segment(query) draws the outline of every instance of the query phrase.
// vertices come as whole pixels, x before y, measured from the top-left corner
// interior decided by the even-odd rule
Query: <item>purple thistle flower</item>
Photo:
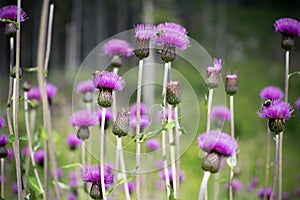
[[[57,176],[59,180],[63,177],[63,172],[61,168],[57,168]],[[53,179],[54,175],[54,173],[53,175],[54,171],[52,169],[50,173],[50,174]]]
[[[96,90],[96,88],[92,80],[86,80],[84,81],[83,81],[79,83],[78,84],[76,90],[78,95],[79,94],[83,94],[87,92],[95,92]]]
[[[151,122],[151,118],[147,115],[141,115],[140,118],[140,126],[141,128],[145,128],[149,126],[150,126]],[[136,116],[131,115],[130,118],[130,126],[133,128],[137,127],[136,126]]]
[[[155,138],[150,138],[152,139],[148,139],[145,143],[145,146],[149,149],[147,150],[151,152],[154,151],[155,151],[161,148],[161,144],[159,139]]]
[[[40,87],[32,87],[28,92],[28,99],[31,100],[41,100],[41,94],[39,88]]]
[[[287,120],[290,118],[293,111],[289,103],[279,100],[273,100],[275,101],[271,101],[270,106],[266,107],[267,106],[262,106],[261,110],[257,112],[259,117],[261,118],[276,119],[283,119]]]
[[[99,165],[96,165],[92,166],[86,166],[84,170],[82,168],[81,171],[81,176],[84,182],[97,183],[101,182],[100,181],[100,167]],[[104,175],[104,183],[107,185],[109,185],[113,183],[113,178],[112,171],[111,167],[105,166]]]
[[[189,45],[190,43],[188,35],[187,37],[187,32],[185,28],[180,25],[174,23],[164,22],[166,23],[159,24],[157,27],[157,33],[158,35],[155,41],[158,45],[165,46],[169,46],[178,48],[182,50],[186,49]]]
[[[34,155],[34,160],[41,166],[45,165],[44,164],[44,151],[42,150],[38,150],[40,151],[36,151]]]
[[[81,140],[75,135],[72,134],[70,135],[66,138],[66,142],[69,146],[70,150],[76,150],[79,145],[81,144]]]
[[[122,57],[129,57],[132,55],[133,49],[130,44],[126,41],[121,39],[111,39],[103,45],[103,49],[104,53],[105,54],[109,56],[117,55]]]
[[[112,109],[106,108],[105,119],[106,121],[109,120],[113,121],[113,114],[111,110]],[[96,116],[97,114],[98,120],[100,123],[102,119],[102,108],[98,108],[95,112]]]
[[[5,146],[8,142],[8,136],[5,134],[0,134],[0,146]]]
[[[6,158],[8,161],[14,159],[14,153],[13,149],[9,148],[7,148],[7,157]]]
[[[279,87],[273,86],[269,86],[264,88],[263,88],[260,93],[261,100],[262,99],[264,100],[269,99],[274,100],[279,99],[279,100],[283,98],[284,95],[282,91]]]
[[[281,18],[277,20],[276,20],[274,24],[275,30],[275,31],[280,33],[284,35],[293,36],[299,37],[300,35],[300,24],[297,20],[290,18]]]
[[[208,66],[206,71],[206,75],[205,84],[209,89],[213,89],[218,87],[220,83],[220,76],[219,78],[222,68],[223,64],[222,59],[218,59],[214,58],[213,60],[214,62],[214,66]]]
[[[70,172],[68,176],[69,182],[70,187],[77,187],[78,185],[77,178],[77,174],[74,172]]]
[[[18,7],[15,5],[7,5],[9,6],[5,6],[0,9],[0,18],[3,19],[11,20],[17,22]],[[20,13],[20,22],[24,22],[27,18],[27,15],[25,11],[21,8]],[[4,22],[0,22],[0,26],[1,26],[6,23]]]
[[[25,157],[30,156],[30,152],[28,147],[24,147],[21,152],[22,152],[23,157]]]
[[[258,192],[258,197],[262,199],[264,198],[264,194],[266,193],[266,196],[267,200],[270,200],[272,190],[273,189],[269,188],[264,189],[266,188],[260,188]],[[276,198],[276,193],[274,193],[273,196],[273,200],[277,199]]]
[[[47,95],[48,99],[50,99],[54,97],[56,95],[57,91],[57,87],[55,86],[51,83],[47,83],[46,88]]]
[[[92,126],[96,126],[98,124],[98,120],[96,114],[92,112],[87,110],[81,110],[81,111],[74,112],[70,118],[70,120],[71,126],[86,127]]]
[[[18,194],[18,187],[17,183],[13,183],[11,187],[11,190],[13,194]]]
[[[77,199],[77,195],[73,192],[69,192],[67,195],[67,200],[76,200]]]
[[[154,38],[156,35],[156,27],[154,25],[150,24],[137,24],[135,27],[135,38],[141,40],[154,39]]]
[[[233,193],[239,192],[243,190],[243,185],[239,180],[235,179],[233,179],[232,182],[232,187]],[[225,189],[228,190],[229,190],[229,185],[228,181],[225,185]]]
[[[300,111],[300,97],[296,100],[295,104],[296,108]]]
[[[113,72],[102,71],[101,73],[95,74],[93,82],[94,82],[95,87],[96,87],[99,89],[108,89],[117,91],[121,91],[125,86],[126,85],[125,81],[122,77],[117,74]]]
[[[136,190],[136,185],[134,181],[131,181],[126,184],[128,184],[128,188],[130,194],[131,193]],[[122,190],[125,191],[125,184],[122,184],[121,187]]]
[[[6,124],[5,120],[1,115],[0,117],[0,129],[4,128]]]
[[[142,103],[140,105],[140,115],[148,115],[148,109],[146,105]],[[136,115],[137,111],[137,106],[135,102],[130,108],[130,115]]]
[[[238,144],[237,143],[234,139],[225,133],[216,130],[212,130],[212,131],[201,134],[198,138],[198,145],[200,149],[208,153],[213,152],[214,152],[220,155],[227,157],[231,156],[237,153]]]
[[[185,175],[183,171],[180,169],[179,174],[179,181],[181,184],[184,180]],[[172,168],[168,168],[168,172],[170,183],[174,182],[173,181]],[[159,173],[159,175],[161,179],[161,180],[165,181],[165,175],[164,170],[161,170]]]
[[[211,120],[218,121],[229,121],[230,119],[230,110],[226,107],[222,105],[218,105],[220,106],[214,106],[211,111]]]
[[[248,191],[252,192],[253,191],[256,189],[259,184],[259,178],[258,177],[254,177],[251,182],[248,186]]]

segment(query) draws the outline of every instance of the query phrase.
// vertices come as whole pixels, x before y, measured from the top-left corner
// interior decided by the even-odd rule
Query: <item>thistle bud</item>
[[[221,164],[221,158],[217,153],[211,152],[212,153],[208,153],[205,157],[202,162],[202,168],[204,171],[208,171],[212,173],[217,173],[219,171]]]
[[[27,92],[31,89],[31,83],[29,81],[25,81],[23,84],[23,89],[26,93]]]
[[[6,23],[4,33],[5,31],[5,35],[9,37],[14,37],[16,33],[18,28],[16,26],[14,23]]]
[[[77,137],[82,140],[88,139],[90,135],[89,128],[87,126],[83,126],[79,128],[77,132]]]
[[[98,101],[98,105],[102,107],[111,107],[112,101],[112,90],[110,89],[101,89],[100,93],[99,91]]]
[[[125,136],[128,134],[129,122],[130,119],[129,114],[128,112],[119,112],[117,115],[115,122],[113,126],[112,131],[115,135],[120,137]]]
[[[176,57],[176,53],[175,46],[167,45],[165,45],[162,50],[161,55],[161,59],[166,63],[174,61]]]
[[[213,89],[219,87],[220,81],[220,75],[222,68],[222,60],[220,59],[214,59],[214,66],[208,66],[207,68],[206,75],[205,84],[209,89]]]
[[[292,36],[287,35],[283,35],[281,43],[281,47],[286,50],[288,51],[293,49],[294,47],[294,37]]]
[[[178,81],[170,81],[167,85],[166,95],[166,99],[167,101],[170,105],[174,105],[174,106],[179,103],[181,102],[181,93],[180,82]]]
[[[227,74],[226,77],[226,81],[225,90],[227,94],[232,95],[236,94],[238,89],[237,84],[237,75],[235,74]]]
[[[280,132],[284,131],[285,125],[285,123],[283,119],[276,119],[270,118],[268,122],[269,128],[270,130],[276,134],[280,133]]]
[[[16,78],[16,66],[13,66],[12,71],[11,69],[10,75],[12,78]],[[23,69],[19,68],[19,79],[23,78],[22,77],[22,70]]]
[[[98,183],[93,183],[90,191],[90,197],[93,199],[103,199],[102,191]]]

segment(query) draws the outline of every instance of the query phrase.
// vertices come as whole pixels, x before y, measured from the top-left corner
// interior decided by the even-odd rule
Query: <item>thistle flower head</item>
[[[122,90],[125,86],[125,81],[122,77],[117,74],[112,72],[103,71],[99,73],[95,73],[93,81],[96,88],[97,87],[99,89],[106,89],[118,91]]]
[[[0,134],[0,146],[5,146],[8,142],[8,138],[6,134]]]
[[[24,157],[30,156],[30,152],[28,147],[24,147],[24,149],[23,147],[21,152]]]
[[[300,111],[300,97],[296,100],[295,104],[296,108]]]
[[[233,179],[232,182],[232,187],[233,193],[239,192],[242,191],[244,186],[243,185],[239,180],[235,179]],[[229,190],[229,185],[228,181],[225,185],[225,189],[228,190]]]
[[[142,103],[140,105],[140,115],[148,115],[148,109],[146,105]],[[137,105],[135,102],[130,108],[130,115],[136,115],[137,111]]]
[[[108,120],[112,121],[113,119],[113,114],[111,110],[112,109],[106,108],[105,119],[106,121],[110,121]],[[102,117],[102,108],[98,108],[97,110],[96,108],[95,114],[97,115],[99,123],[100,121],[101,123]]]
[[[96,183],[100,183],[100,167],[99,165],[96,165],[92,166],[87,166],[83,169],[81,169],[81,177],[84,182]],[[109,185],[113,183],[113,176],[111,173],[112,171],[110,167],[106,166],[105,165],[104,174],[104,183],[107,185]]]
[[[280,33],[284,35],[300,37],[300,22],[297,21],[297,20],[290,18],[281,18],[277,20],[276,20],[274,24],[275,30],[275,31]]]
[[[148,149],[148,151],[153,152],[151,151],[155,151],[161,148],[161,144],[159,139],[155,138],[150,138],[152,139],[149,139],[144,143],[145,145]]]
[[[260,95],[261,99],[265,100],[268,99],[273,100],[277,100],[278,98],[278,100],[282,99],[284,95],[282,91],[279,87],[273,86],[270,86],[263,88],[260,93]]]
[[[66,142],[69,147],[70,150],[76,150],[79,145],[81,144],[81,140],[75,135],[72,134],[70,135],[66,138]]]
[[[140,126],[141,128],[145,128],[149,126],[150,126],[151,122],[151,118],[147,115],[141,115],[140,118]],[[130,126],[134,128],[136,127],[136,120],[137,120],[136,116],[132,115],[130,117]]]
[[[253,177],[253,178],[251,182],[248,186],[248,191],[252,192],[253,191],[256,189],[259,184],[259,178],[257,177]]]
[[[143,40],[152,39],[156,36],[156,29],[155,25],[149,24],[137,24],[135,27],[135,38],[139,40]]]
[[[166,100],[170,105],[174,105],[174,106],[180,103],[181,101],[181,93],[180,82],[178,81],[171,81],[167,83],[166,94]]]
[[[185,28],[180,25],[175,23],[165,22],[166,23],[162,23],[157,26],[157,33],[156,42],[158,45],[165,46],[170,46],[181,49],[182,50],[186,49],[189,45],[190,43],[188,35],[187,37],[187,32]]]
[[[209,89],[213,89],[218,87],[220,83],[220,76],[219,78],[222,68],[223,64],[222,59],[218,59],[214,58],[214,66],[208,66],[206,71],[206,75],[205,84]]]
[[[34,154],[34,159],[36,162],[37,163],[41,166],[45,165],[44,164],[44,151],[42,150],[38,150],[40,151],[36,151]]]
[[[95,92],[96,90],[96,88],[92,80],[87,80],[83,81],[79,83],[78,84],[76,88],[77,94],[83,94],[87,92]]]
[[[265,188],[267,189],[263,188],[260,188],[258,192],[258,197],[261,199],[263,199],[265,194],[266,194],[266,199],[269,200],[270,200],[271,196],[272,190],[271,188]],[[276,193],[274,192],[273,196],[273,200],[277,199],[276,198]]]
[[[136,189],[136,185],[134,181],[129,181],[128,183],[127,181],[129,193],[131,193],[135,191]],[[125,191],[125,184],[122,184],[121,187],[122,190]]]
[[[238,89],[237,82],[237,74],[231,74],[227,73],[226,76],[225,90],[227,94],[232,95],[236,94]]]
[[[177,177],[173,177],[172,171],[172,168],[168,168],[168,174],[170,182],[171,183],[173,182],[173,178],[175,179]],[[184,180],[185,176],[184,172],[180,169],[179,174],[179,181],[181,184]],[[164,170],[161,170],[159,174],[159,175],[161,179],[161,180],[165,181],[165,175]]]
[[[293,111],[293,110],[289,103],[279,100],[273,100],[268,107],[264,106],[263,105],[260,111],[258,111],[258,115],[260,118],[277,119],[283,119],[287,120],[290,118]]]
[[[213,131],[206,132],[201,134],[198,138],[198,145],[200,149],[208,153],[213,152],[214,152],[220,155],[227,157],[234,155],[237,153],[238,145],[236,141],[231,137],[227,134],[216,130],[211,130]]]
[[[78,199],[77,195],[73,192],[69,192],[67,195],[67,200],[74,200]]]
[[[74,172],[72,171],[68,174],[68,178],[70,187],[77,187],[78,185],[77,178],[77,174]]]
[[[120,112],[118,113],[117,114],[116,119],[112,129],[112,131],[115,135],[120,137],[125,136],[128,134],[128,130],[129,126],[130,117],[128,112]]]
[[[220,106],[214,106],[211,111],[211,120],[216,121],[229,121],[230,119],[230,110],[226,107],[222,105],[218,105]]]
[[[41,94],[39,88],[40,87],[32,87],[28,92],[28,99],[31,100],[39,100],[37,101],[41,100]]]
[[[132,55],[133,49],[130,44],[126,41],[121,39],[112,39],[110,40],[104,44],[103,48],[104,54],[109,55],[107,56],[112,56],[117,55],[123,57],[129,57]]]
[[[4,128],[6,123],[5,124],[5,120],[1,115],[0,118],[0,129]]]
[[[86,127],[92,126],[96,126],[98,123],[97,116],[93,112],[86,110],[82,110],[80,111],[74,112],[70,118],[70,120],[71,126]]]
[[[57,92],[57,88],[54,84],[50,83],[47,83],[46,88],[47,95],[48,99],[49,99],[53,98],[56,94]]]
[[[160,110],[157,115],[157,119],[160,123],[162,120],[162,110]],[[165,118],[163,119],[168,119],[168,110],[166,107],[164,114],[165,114]],[[175,117],[175,114],[173,110],[172,112],[172,117],[173,121]]]
[[[17,183],[13,183],[11,187],[11,190],[13,194],[18,194],[18,184]]]

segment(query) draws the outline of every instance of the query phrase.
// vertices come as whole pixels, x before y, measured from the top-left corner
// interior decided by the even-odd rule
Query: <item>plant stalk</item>
[[[180,196],[180,138],[179,123],[178,118],[179,120],[178,113],[178,105],[176,105],[174,109],[175,127],[175,136],[176,154],[176,187],[177,189],[175,195],[175,199],[181,199],[179,198]]]
[[[207,120],[206,131],[209,132],[211,127],[211,111],[212,105],[213,95],[214,89],[209,89],[208,101],[207,108]]]
[[[272,191],[270,197],[270,199],[273,199],[273,195],[275,194],[276,188],[277,173],[278,167],[278,158],[279,142],[279,136],[277,133],[275,136],[275,144],[276,142],[275,148],[274,163],[273,179],[272,182]]]
[[[124,180],[127,180],[125,161],[124,158],[123,150],[122,145],[122,140],[120,140],[120,161],[122,173],[122,176]],[[126,181],[124,184],[124,185],[126,200],[130,200],[130,194],[128,184],[128,182]]]
[[[101,124],[100,141],[100,176],[101,188],[103,196],[103,200],[107,200],[106,192],[105,190],[104,173],[104,130],[105,122],[106,108],[102,107],[102,113]]]
[[[267,125],[267,140],[266,151],[266,155],[265,172],[265,180],[264,184],[266,189],[268,186],[269,175],[269,171],[270,155],[270,149],[271,137],[271,133],[269,128],[268,127],[268,122]],[[264,200],[267,200],[267,195],[268,194],[264,193]]]
[[[209,171],[205,171],[204,173],[200,187],[199,196],[198,195],[198,200],[203,200],[204,196],[207,186],[208,181],[211,174]]]
[[[279,162],[278,169],[279,181],[278,183],[279,185],[278,196],[279,194],[278,199],[281,200],[282,198],[282,148],[283,136],[283,132],[280,132],[279,135],[279,154],[278,158],[279,160],[278,164]]]
[[[1,199],[5,199],[4,192],[5,189],[4,188],[5,185],[4,180],[4,166],[5,162],[4,158],[1,158],[1,179],[2,177],[1,184]]]

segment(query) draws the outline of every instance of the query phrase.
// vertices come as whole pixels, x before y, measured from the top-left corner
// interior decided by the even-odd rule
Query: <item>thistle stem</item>
[[[273,179],[272,184],[272,191],[270,197],[270,199],[273,199],[273,195],[275,194],[276,188],[277,173],[278,167],[278,158],[279,142],[279,136],[277,133],[275,136],[275,144],[276,142],[275,148],[274,163]]]
[[[127,180],[127,179],[126,170],[124,158],[122,144],[122,138],[118,138],[119,142],[117,147],[120,153],[120,162],[122,174],[122,178],[125,180]],[[128,182],[126,181],[124,184],[124,188],[125,192],[126,200],[130,200],[131,198],[130,199],[130,194],[128,184]]]
[[[4,165],[5,161],[4,158],[1,158],[1,179],[2,177],[1,184],[1,199],[5,199],[4,196],[5,198],[4,193],[4,184],[5,186],[4,179]]]
[[[279,160],[278,164],[279,163],[278,167],[279,183],[279,188],[278,195],[279,195],[278,199],[281,200],[282,198],[282,148],[283,136],[283,132],[280,132],[279,135],[279,154],[278,158]]]
[[[101,125],[100,140],[100,176],[101,188],[103,196],[103,200],[107,200],[105,188],[104,175],[104,130],[105,122],[106,108],[104,107],[103,106],[102,111]]]
[[[115,166],[114,179],[113,184],[112,199],[116,199],[116,195],[117,191],[116,193],[118,179],[119,165],[120,149],[120,147],[121,137],[116,136],[117,144],[115,158],[115,164],[114,168]],[[122,146],[121,147],[122,149]]]
[[[177,189],[175,195],[175,199],[181,199],[179,198],[180,194],[180,133],[179,129],[178,114],[178,106],[176,105],[174,109],[175,127],[175,136],[176,154],[176,187]]]
[[[170,185],[169,174],[167,165],[167,158],[166,141],[166,132],[164,129],[162,132],[162,147],[163,161],[163,165],[165,177],[165,181],[167,193],[167,198],[169,198],[170,194]],[[168,76],[168,63],[165,63],[164,72],[163,85],[162,94],[163,98],[162,107],[162,125],[164,125],[166,119],[165,118],[165,114],[166,96],[166,88]]]
[[[286,51],[285,56],[285,102],[288,102],[288,96],[289,80],[289,51]]]
[[[51,49],[52,30],[53,24],[54,8],[54,4],[52,3],[50,4],[49,13],[48,26],[47,37],[46,52],[44,66],[44,70],[47,71],[48,69],[49,62]]]
[[[82,153],[81,151],[82,161],[82,167],[84,170],[86,166],[86,162],[85,147],[85,143],[83,139],[81,142],[81,147]],[[87,185],[84,181],[83,185],[84,183],[83,187],[85,194],[85,199],[88,199],[88,194]]]
[[[28,108],[29,110],[28,101],[28,92],[25,91],[24,94],[24,102],[25,118],[25,122],[28,144],[28,148],[32,165],[34,172],[35,177],[37,181],[39,188],[42,194],[44,195],[44,191],[43,186],[40,179],[36,166],[36,164],[34,158],[34,153],[32,147],[32,141],[30,129],[29,124],[29,119]]]
[[[267,138],[266,153],[266,157],[265,172],[265,180],[264,184],[266,189],[268,186],[269,175],[269,171],[270,155],[270,147],[271,133],[269,128],[268,127],[268,122],[267,125]],[[264,200],[267,200],[267,195],[268,194],[264,193]]]
[[[141,97],[141,93],[143,69],[143,59],[140,59],[139,61],[138,76],[137,91],[136,110],[136,134],[140,134],[140,115]],[[140,200],[141,198],[141,182],[140,167],[141,163],[140,156],[141,149],[140,138],[138,138],[136,142],[136,196],[137,200]]]
[[[232,200],[233,198],[233,193],[232,182],[234,174],[233,169],[233,167],[230,168],[229,183],[229,200]]]
[[[198,200],[203,200],[205,191],[206,191],[208,181],[211,174],[210,172],[206,171],[204,173],[200,187],[199,196],[198,195]]]
[[[88,165],[91,165],[91,154],[89,153],[91,150],[92,140],[90,139],[87,140],[87,144],[88,148],[87,146],[88,150],[87,161]],[[86,105],[88,111],[91,111],[91,103],[89,102],[87,102]]]
[[[208,132],[210,131],[211,123],[211,111],[212,105],[213,95],[214,89],[209,89],[208,101],[207,108],[207,122],[206,131]]]
[[[220,186],[219,180],[220,176],[219,172],[217,172],[214,176],[214,200],[219,200]]]

